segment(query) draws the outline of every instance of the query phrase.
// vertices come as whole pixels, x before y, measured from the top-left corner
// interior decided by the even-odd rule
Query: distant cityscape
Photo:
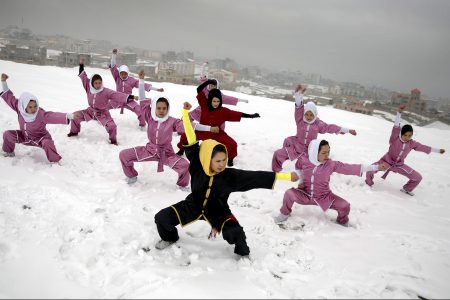
[[[305,74],[300,71],[273,71],[255,66],[242,66],[230,58],[208,58],[208,75],[219,80],[221,89],[231,90],[246,94],[293,101],[293,90],[297,84],[302,83],[308,86],[306,97],[320,105],[332,105],[337,108],[365,114],[373,114],[394,113],[400,104],[407,104],[408,110],[404,117],[408,121],[423,126],[438,120],[450,125],[450,99],[428,97],[422,94],[420,87],[411,87],[411,91],[393,91],[380,87],[373,86],[369,87],[353,82],[339,82],[325,78],[318,74]],[[61,35],[50,36],[33,34],[31,30],[14,26],[9,26],[0,30],[0,60],[5,60],[38,65],[51,65],[63,67],[76,67],[82,54],[86,59],[86,65],[102,68],[107,68],[110,63],[112,48],[118,48],[117,63],[127,65],[134,74],[143,69],[149,81],[160,82],[169,82],[187,85],[197,85],[201,67],[206,58],[196,57],[192,51],[156,51],[112,44],[109,40],[81,40]]]

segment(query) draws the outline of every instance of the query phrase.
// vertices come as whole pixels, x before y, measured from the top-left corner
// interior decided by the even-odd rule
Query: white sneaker
[[[4,152],[3,155],[5,157],[15,157],[15,152]]]
[[[135,183],[137,180],[137,176],[133,177],[127,177],[126,181],[128,185],[129,184],[130,185]]]
[[[191,190],[190,186],[188,186],[182,187],[184,186],[179,186],[179,189],[184,192],[189,192],[190,194]]]
[[[164,249],[175,243],[174,241],[167,241],[161,240],[159,241],[155,244],[155,248],[159,250],[163,250]]]
[[[277,224],[279,224],[285,222],[289,217],[289,215],[285,215],[281,213],[277,214],[279,215],[272,217],[274,218],[274,222]]]
[[[404,188],[400,189],[400,191],[407,194],[411,196],[414,196],[414,193],[413,192],[409,192],[405,190],[403,189]]]
[[[63,166],[63,163],[61,161],[61,160],[57,162],[50,162],[50,165],[51,167],[56,166]]]

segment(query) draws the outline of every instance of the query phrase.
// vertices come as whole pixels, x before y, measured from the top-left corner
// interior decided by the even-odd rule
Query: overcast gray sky
[[[341,81],[351,81],[382,86],[394,90],[408,91],[417,86],[426,95],[450,97],[450,1],[419,0],[343,0],[339,1],[261,0],[176,1],[172,0],[142,1],[127,0],[119,1],[104,1],[0,0],[0,28],[10,25],[22,25],[34,32],[44,34],[62,34],[79,38],[104,39],[123,44],[158,50],[193,50],[196,56],[216,58],[231,57],[243,64],[320,73],[325,77]]]

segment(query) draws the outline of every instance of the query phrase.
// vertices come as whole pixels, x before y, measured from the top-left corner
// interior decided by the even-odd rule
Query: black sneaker
[[[67,135],[69,137],[76,136],[79,134],[77,133],[69,132]]]
[[[244,239],[240,239],[235,245],[234,253],[239,255],[242,256],[247,256],[250,254],[250,250],[245,240]]]

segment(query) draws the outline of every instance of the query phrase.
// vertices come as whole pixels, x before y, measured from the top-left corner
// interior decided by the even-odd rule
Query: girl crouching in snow
[[[318,205],[324,212],[330,208],[338,212],[336,223],[344,226],[348,226],[350,208],[350,204],[342,198],[334,194],[330,189],[329,184],[331,175],[335,172],[339,174],[360,176],[365,172],[369,171],[384,170],[384,165],[371,165],[349,164],[329,159],[330,147],[327,141],[316,139],[309,144],[308,151],[308,157],[303,156],[297,161],[296,166],[297,171],[301,180],[299,184],[298,188],[291,188],[285,192],[282,206],[278,215],[274,218],[276,223],[281,223],[287,220],[292,210],[292,207],[295,202],[304,205]]]
[[[217,233],[222,233],[225,240],[230,244],[235,245],[234,252],[239,255],[244,256],[249,254],[250,250],[246,242],[246,236],[242,227],[231,211],[227,203],[230,193],[247,191],[258,188],[272,189],[277,179],[296,181],[298,177],[295,172],[289,173],[278,173],[262,171],[250,171],[231,168],[226,168],[228,158],[227,147],[212,139],[206,139],[199,145],[188,115],[191,105],[185,101],[182,117],[188,142],[185,146],[186,155],[190,162],[191,185],[192,193],[188,195],[186,199],[160,211],[154,216],[158,232],[162,240],[156,244],[156,249],[162,249],[176,242],[179,238],[176,226],[180,225],[183,227],[197,220],[207,221],[212,227],[210,237],[215,237]]]
[[[113,49],[111,60],[110,70],[116,84],[116,91],[121,92],[127,94],[132,94],[133,88],[138,88],[139,80],[129,75],[129,69],[126,65],[122,65],[119,67],[117,67],[116,62],[117,49]],[[125,104],[121,103],[117,104],[113,102],[110,102],[112,108],[119,108],[121,109],[120,113],[123,114],[124,108],[129,110],[133,112],[137,115],[139,121],[139,125],[141,128],[145,126],[146,122],[140,106],[137,102],[133,100],[126,103]],[[145,83],[145,90],[147,91],[154,90],[160,92],[165,91],[161,88],[154,88],[151,84]]]
[[[71,122],[71,129],[67,137],[77,136],[81,129],[81,122],[84,121],[96,120],[103,126],[104,126],[109,135],[110,143],[116,145],[117,145],[117,127],[108,110],[110,106],[110,102],[125,104],[129,101],[134,101],[135,97],[132,95],[125,94],[120,92],[116,92],[110,89],[103,87],[101,76],[97,74],[93,75],[91,79],[89,79],[84,69],[84,58],[80,57],[79,76],[81,80],[87,96],[89,106],[87,109],[80,111],[81,114],[81,118]]]
[[[429,146],[423,145],[412,139],[413,133],[413,129],[411,125],[407,124],[400,128],[401,114],[407,106],[404,105],[400,105],[391,134],[389,141],[390,146],[388,151],[377,163],[387,165],[387,170],[382,177],[384,180],[390,172],[398,173],[409,178],[408,182],[404,185],[401,191],[410,195],[413,196],[413,191],[422,180],[422,175],[404,163],[404,161],[411,150],[423,152],[428,154],[431,152],[439,153],[443,154],[446,150],[442,149],[433,148]],[[367,172],[365,183],[370,186],[374,184],[373,180],[375,172]]]
[[[328,124],[318,118],[318,111],[316,106],[313,102],[303,103],[303,95],[306,90],[305,85],[298,85],[295,91],[295,112],[294,112],[297,130],[296,136],[291,136],[286,138],[283,143],[283,148],[276,150],[273,155],[272,162],[272,170],[275,172],[281,171],[283,163],[287,160],[296,160],[306,154],[309,144],[312,140],[316,139],[319,133],[322,134],[326,133],[343,134],[349,133],[353,135],[357,134],[354,129],[349,129],[333,124]]]
[[[5,157],[14,157],[15,144],[18,143],[29,146],[34,146],[42,148],[45,152],[48,160],[52,163],[60,162],[61,158],[57,151],[53,140],[46,128],[46,124],[69,124],[70,120],[81,117],[79,113],[70,113],[48,112],[39,106],[39,102],[37,97],[27,92],[22,93],[18,100],[9,88],[6,81],[9,77],[5,74],[1,74],[2,90],[0,95],[8,105],[17,113],[20,130],[8,130],[3,133],[3,144],[2,149]]]
[[[147,133],[148,137],[148,142],[146,146],[140,146],[122,150],[119,155],[123,170],[127,178],[129,184],[136,182],[138,173],[133,166],[134,162],[154,161],[158,161],[158,172],[163,172],[163,165],[168,166],[178,173],[178,178],[177,185],[185,189],[189,183],[190,177],[188,169],[189,165],[187,160],[176,155],[171,144],[172,140],[172,133],[176,132],[180,134],[184,133],[183,122],[179,119],[174,118],[169,115],[170,108],[168,99],[163,97],[159,97],[155,100],[145,99],[145,92],[144,71],[140,71],[139,76],[140,80],[139,91],[140,104],[143,116],[148,125]]]

